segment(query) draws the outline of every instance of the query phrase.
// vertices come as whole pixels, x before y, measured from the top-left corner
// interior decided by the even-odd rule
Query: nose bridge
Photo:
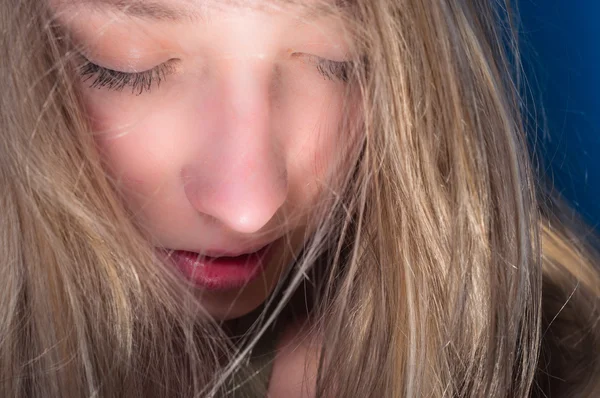
[[[186,184],[186,194],[197,210],[216,219],[229,228],[238,232],[249,233],[260,230],[268,223],[285,201],[287,194],[287,179],[284,154],[279,147],[276,133],[272,128],[272,110],[270,98],[270,78],[268,64],[262,57],[237,57],[230,59],[223,59],[219,71],[219,83],[215,85],[221,109],[219,113],[222,117],[214,133],[222,137],[206,137],[213,142],[205,147],[201,168],[195,168],[195,175]]]
[[[220,76],[223,100],[224,112],[230,117],[222,122],[229,125],[232,134],[238,130],[241,135],[245,131],[249,133],[254,129],[258,131],[266,132],[267,128],[261,124],[270,124],[271,103],[270,98],[270,75],[268,71],[268,63],[264,56],[257,55],[253,56],[247,55],[223,60],[223,65],[220,69]],[[245,128],[240,127],[245,124]]]

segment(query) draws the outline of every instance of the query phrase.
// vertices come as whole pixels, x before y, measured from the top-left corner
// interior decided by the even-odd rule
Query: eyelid
[[[127,87],[131,87],[133,93],[140,95],[145,91],[150,91],[153,85],[160,86],[161,82],[169,75],[174,72],[176,59],[172,59],[147,70],[131,72],[124,72],[103,66],[91,61],[80,53],[81,63],[76,69],[84,82],[94,79],[89,88],[101,88],[105,87],[111,90],[120,91]]]
[[[81,54],[81,63],[76,70],[84,83],[93,80],[89,87],[92,88],[104,88],[115,91],[121,91],[127,87],[131,88],[133,94],[140,95],[146,91],[150,91],[154,86],[159,87],[166,77],[174,72],[177,59],[171,59],[150,69],[137,72],[124,72],[99,65]],[[291,53],[292,57],[301,57],[312,64],[323,77],[329,80],[347,83],[351,78],[354,61],[336,61],[312,54],[300,53]]]
[[[354,61],[350,60],[338,61],[312,54],[300,53],[293,53],[292,57],[302,57],[315,66],[320,73],[329,80],[334,80],[334,78],[346,83],[350,80],[351,70],[354,65]]]
[[[77,52],[77,55],[82,65],[86,63],[92,64],[96,66],[113,72],[129,74],[142,73],[148,72],[159,67],[163,65],[170,64],[174,64],[178,59],[174,58],[168,59],[168,60],[150,67],[143,69],[136,69],[131,63],[127,64],[131,66],[125,68],[130,70],[123,70],[119,67],[107,66],[91,57],[81,52]]]

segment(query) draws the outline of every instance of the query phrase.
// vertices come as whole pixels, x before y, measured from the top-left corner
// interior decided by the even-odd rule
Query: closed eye
[[[82,56],[83,61],[77,69],[80,76],[84,83],[88,83],[90,88],[95,88],[99,89],[104,88],[114,91],[122,91],[125,89],[131,89],[132,94],[139,95],[145,92],[150,92],[153,87],[160,87],[160,85],[174,70],[173,60],[166,62],[146,71],[134,72],[124,72],[104,67],[94,63]],[[301,56],[306,58],[310,63],[314,65],[318,73],[330,80],[336,80],[346,83],[349,81],[352,65],[352,61],[335,61],[313,55],[297,53],[294,56]]]
[[[330,80],[338,80],[344,83],[348,82],[350,77],[350,73],[353,65],[353,61],[335,61],[317,56],[299,53],[294,54],[294,56],[299,56],[306,57],[307,60],[314,65],[319,73],[326,78]]]
[[[154,86],[159,87],[160,85],[174,69],[171,61],[166,62],[146,71],[136,72],[124,72],[115,70],[100,66],[84,58],[83,62],[78,68],[78,72],[84,82],[89,84],[90,88],[106,88],[110,90],[119,91],[130,88],[133,94],[140,95],[144,92],[150,91]]]

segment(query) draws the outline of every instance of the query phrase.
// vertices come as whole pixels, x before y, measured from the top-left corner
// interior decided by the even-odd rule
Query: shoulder
[[[302,320],[289,325],[282,333],[277,344],[277,351],[274,361],[268,390],[270,398],[311,398],[315,396],[316,382],[321,340],[311,330],[310,324],[306,321]]]

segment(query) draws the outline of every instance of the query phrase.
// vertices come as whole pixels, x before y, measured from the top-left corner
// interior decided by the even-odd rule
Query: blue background
[[[517,2],[521,18],[520,35],[525,72],[539,114],[542,108],[546,116],[547,128],[531,132],[538,152],[542,158],[542,166],[547,177],[554,182],[555,187],[590,224],[600,231],[600,109],[600,0],[521,0]]]

